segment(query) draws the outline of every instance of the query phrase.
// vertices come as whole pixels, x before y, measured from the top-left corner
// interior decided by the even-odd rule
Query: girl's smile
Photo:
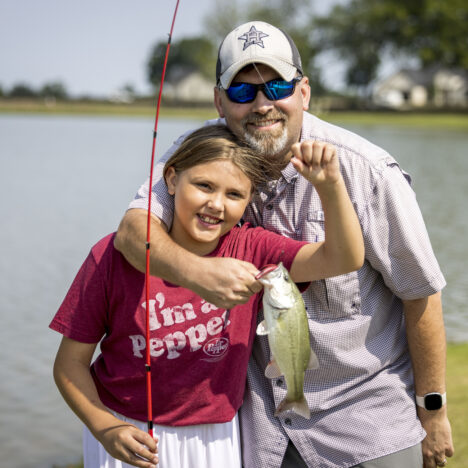
[[[187,249],[200,255],[206,255],[215,249],[221,236],[227,233],[232,227],[238,223],[251,197],[252,184],[250,180],[238,166],[228,159],[219,159],[200,164],[180,172],[176,173],[173,167],[169,168],[166,175],[166,181],[169,193],[174,196],[175,211],[173,223],[169,235],[178,243]]]

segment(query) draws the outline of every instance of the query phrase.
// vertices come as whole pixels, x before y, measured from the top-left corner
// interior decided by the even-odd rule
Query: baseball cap
[[[302,75],[302,66],[299,53],[291,37],[283,31],[267,23],[260,21],[251,21],[237,27],[226,36],[219,48],[216,70],[216,82],[221,84],[222,88],[227,89],[238,72],[247,65],[254,63],[262,63],[272,68],[286,81],[293,80],[298,70]]]

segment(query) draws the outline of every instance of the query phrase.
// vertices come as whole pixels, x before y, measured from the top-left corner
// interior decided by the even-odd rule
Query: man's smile
[[[277,126],[282,124],[282,119],[270,119],[266,120],[258,120],[250,122],[247,123],[248,126],[251,126],[259,130],[269,130],[277,127]]]

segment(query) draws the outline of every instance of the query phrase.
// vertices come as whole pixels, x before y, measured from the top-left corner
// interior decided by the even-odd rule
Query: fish
[[[278,416],[285,411],[291,410],[305,418],[310,419],[310,409],[305,398],[303,390],[305,369],[317,369],[319,365],[318,359],[311,347],[307,314],[302,296],[296,285],[291,279],[288,271],[281,262],[277,265],[266,265],[255,278],[264,286],[263,297],[263,308],[264,320],[258,324],[256,331],[257,335],[267,335],[272,358],[265,371],[265,377],[272,379],[284,376],[287,387],[287,393],[276,409],[274,415]]]

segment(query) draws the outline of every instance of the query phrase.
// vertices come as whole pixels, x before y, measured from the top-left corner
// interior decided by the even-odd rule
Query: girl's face
[[[179,245],[199,255],[206,255],[215,249],[221,236],[228,232],[240,219],[251,198],[251,181],[237,166],[227,159],[221,159],[197,165],[189,169],[176,173],[173,167],[169,168],[166,174],[166,180],[169,194],[174,195],[175,212],[170,235]]]

